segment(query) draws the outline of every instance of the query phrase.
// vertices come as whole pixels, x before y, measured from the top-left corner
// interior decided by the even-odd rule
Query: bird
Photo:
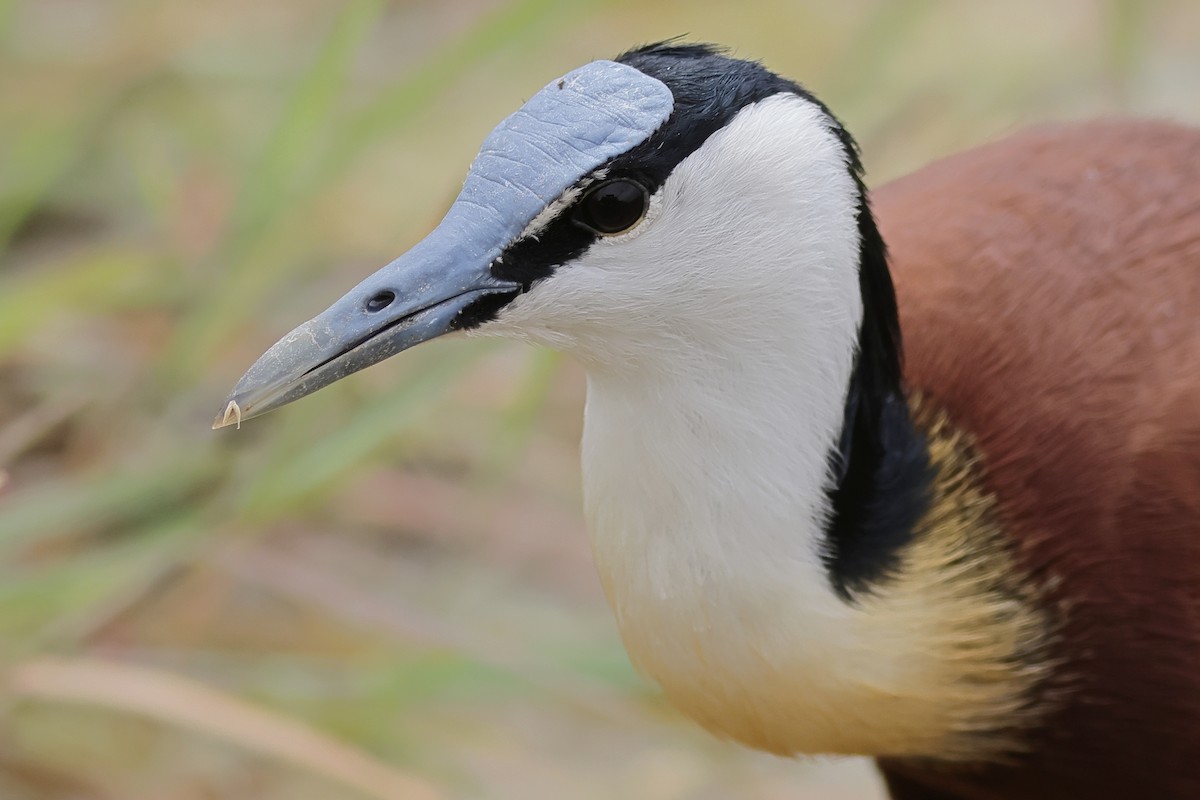
[[[238,424],[445,333],[506,337],[560,350],[583,365],[587,384],[581,452],[584,510],[598,574],[631,662],[685,715],[720,737],[779,755],[846,754],[873,756],[895,800],[1036,800],[1200,797],[1200,130],[1165,120],[1114,119],[1041,125],[959,153],[868,192],[857,143],[830,109],[799,84],[716,46],[669,39],[586,64],[550,82],[486,137],[456,201],[428,236],[266,351],[238,383],[213,427]]]

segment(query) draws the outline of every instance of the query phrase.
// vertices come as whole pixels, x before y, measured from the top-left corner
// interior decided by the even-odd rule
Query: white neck
[[[855,709],[854,684],[892,685],[855,625],[856,611],[835,595],[819,556],[825,518],[828,457],[843,410],[814,401],[811,378],[783,360],[757,359],[748,364],[731,361],[699,371],[674,371],[659,381],[590,370],[583,447],[585,506],[597,567],[629,653],[639,669],[662,686],[671,701],[709,728],[762,749],[784,752],[866,752],[865,743],[844,741],[837,730],[847,709]]]
[[[684,310],[660,328],[638,326],[628,346],[614,348],[619,330],[577,340],[571,349],[589,370],[583,453],[585,500],[596,563],[631,658],[680,707],[714,730],[762,748],[783,752],[854,751],[862,744],[845,741],[834,730],[853,699],[846,697],[847,667],[875,662],[852,626],[855,611],[834,594],[820,556],[828,514],[829,457],[841,431],[862,308],[858,284],[857,194],[826,120],[815,107],[794,98],[774,98],[743,114],[679,167],[663,190],[663,221],[674,204],[687,200],[691,218],[706,220],[705,228],[674,235],[700,242],[673,271],[707,277],[684,291],[711,291],[713,307],[697,313],[695,296],[680,301]],[[745,197],[747,185],[758,186],[765,196],[722,229],[732,197]],[[637,241],[589,255],[627,258],[631,247],[654,247],[653,225]],[[873,669],[856,678],[878,684],[887,678]],[[754,152],[753,164],[737,164],[744,152]],[[730,187],[719,186],[720,175],[729,174]]]

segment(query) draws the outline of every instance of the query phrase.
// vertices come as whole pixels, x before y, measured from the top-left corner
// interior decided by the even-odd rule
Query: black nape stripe
[[[903,352],[896,299],[887,262],[886,248],[870,209],[855,142],[839,123],[838,134],[848,154],[860,197],[858,224],[860,237],[859,278],[863,309],[856,360],[847,394],[844,426],[839,446],[831,455],[831,471],[836,479],[828,493],[833,512],[827,528],[824,558],[835,591],[848,600],[886,580],[897,568],[902,550],[912,539],[915,526],[930,504],[933,473],[924,436],[914,426],[903,388]]]

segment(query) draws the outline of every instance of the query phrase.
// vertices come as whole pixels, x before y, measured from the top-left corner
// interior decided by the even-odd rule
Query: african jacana
[[[946,159],[872,193],[869,206],[854,141],[824,105],[790,80],[706,46],[664,43],[586,65],[548,84],[487,138],[456,203],[430,236],[270,349],[240,381],[218,425],[265,412],[427,339],[453,331],[520,338],[571,353],[589,374],[582,457],[587,514],[598,569],[632,660],[682,711],[718,734],[776,753],[860,753],[876,756],[896,798],[1200,798],[1200,131],[1162,122],[1115,121],[1041,128]]]

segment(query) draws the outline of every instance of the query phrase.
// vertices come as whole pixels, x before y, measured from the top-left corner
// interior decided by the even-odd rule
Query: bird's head
[[[324,312],[292,331],[263,355],[238,383],[215,427],[267,412],[421,342],[455,331],[509,335],[570,352],[591,366],[621,369],[721,352],[727,343],[761,340],[763,321],[781,315],[810,320],[820,341],[799,344],[800,349],[834,348],[833,361],[845,367],[858,351],[865,306],[882,301],[894,322],[894,307],[880,243],[865,203],[855,144],[826,108],[800,87],[753,62],[733,59],[708,46],[665,43],[633,50],[614,61],[594,61],[551,82],[488,136],[447,216],[424,240],[358,285]],[[884,378],[898,378],[898,367],[884,364]],[[847,368],[841,372],[837,394],[844,397]]]

